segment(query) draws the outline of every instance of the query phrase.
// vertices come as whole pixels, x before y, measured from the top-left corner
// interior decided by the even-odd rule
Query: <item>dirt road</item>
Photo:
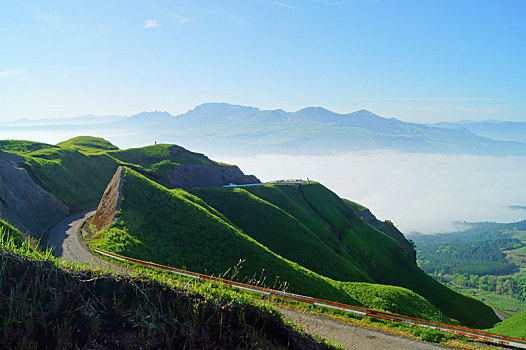
[[[334,344],[341,346],[346,349],[359,350],[407,350],[422,349],[426,350],[447,349],[447,348],[437,345],[407,338],[366,328],[357,327],[351,324],[342,322],[326,316],[308,313],[286,308],[280,308],[281,312],[294,323],[299,325],[309,332],[317,334],[326,339],[332,340]]]
[[[123,272],[125,269],[117,265],[113,264],[93,255],[83,242],[80,236],[81,227],[84,220],[95,214],[95,209],[90,209],[83,212],[66,218],[54,225],[48,232],[48,239],[47,243],[49,247],[53,247],[53,255],[76,263],[87,264],[104,267],[113,271]]]

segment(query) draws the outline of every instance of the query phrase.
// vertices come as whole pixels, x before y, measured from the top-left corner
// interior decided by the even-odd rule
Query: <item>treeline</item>
[[[433,274],[450,274],[448,275],[460,274],[468,276],[473,275],[500,275],[513,273],[518,271],[518,267],[506,259],[506,255],[501,250],[520,248],[523,244],[518,239],[512,238],[502,238],[497,240],[465,242],[457,242],[437,244],[429,243],[420,244],[416,243],[417,247],[418,261],[419,265],[426,273]]]
[[[417,263],[424,271],[440,281],[453,287],[477,289],[511,297],[518,300],[526,301],[526,276],[521,274],[514,274],[520,268],[510,260],[503,251],[519,248],[526,243],[512,236],[517,232],[526,230],[526,221],[509,224],[490,223],[459,223],[459,225],[467,227],[466,231],[433,235],[425,235],[417,234],[410,237],[415,243],[417,254]]]
[[[512,298],[526,302],[526,276],[522,275],[503,276],[485,275],[486,276],[470,275],[469,277],[459,274],[452,275],[435,275],[434,277],[438,280],[444,283],[453,285],[464,288],[474,288],[483,291],[487,291],[502,295],[508,296]]]

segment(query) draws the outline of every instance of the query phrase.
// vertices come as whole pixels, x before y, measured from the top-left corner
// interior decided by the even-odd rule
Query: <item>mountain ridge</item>
[[[510,126],[523,125],[504,123],[487,123],[492,130],[488,131],[469,128],[469,124],[434,124],[408,123],[395,118],[386,118],[364,109],[345,114],[337,113],[321,107],[306,107],[293,112],[288,112],[281,109],[263,110],[255,107],[220,103],[204,103],[186,112],[175,116],[165,111],[142,112],[122,119],[89,125],[46,125],[46,132],[58,131],[62,134],[78,135],[79,131],[116,139],[126,140],[131,136],[136,142],[151,143],[155,140],[175,140],[189,148],[212,152],[219,147],[225,153],[233,155],[276,154],[327,155],[341,152],[377,150],[391,150],[399,152],[416,153],[467,154],[497,156],[526,156],[526,122],[523,131]],[[37,125],[14,126],[5,124],[4,131],[10,135],[16,133],[39,132]]]

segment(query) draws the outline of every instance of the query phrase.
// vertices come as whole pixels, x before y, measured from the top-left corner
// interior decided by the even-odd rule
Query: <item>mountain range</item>
[[[128,117],[120,116],[110,116],[98,117],[90,115],[75,118],[47,119],[36,121],[22,120],[1,123],[0,138],[8,138],[12,134],[41,131],[48,133],[58,132],[65,137],[86,133],[110,138],[118,144],[127,146],[131,135],[135,144],[139,143],[150,144],[156,141],[176,142],[187,147],[204,151],[220,149],[225,153],[242,155],[271,153],[313,155],[326,155],[340,152],[384,149],[402,152],[420,153],[470,154],[500,156],[526,156],[526,122],[500,122],[492,121],[424,124],[404,122],[395,118],[384,118],[366,110],[361,110],[346,114],[339,114],[320,107],[308,107],[291,113],[281,110],[261,110],[257,108],[223,103],[205,103],[183,114],[175,116],[163,111],[143,112]]]

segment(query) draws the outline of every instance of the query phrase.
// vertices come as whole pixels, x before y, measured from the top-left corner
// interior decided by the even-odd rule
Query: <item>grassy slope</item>
[[[402,286],[412,290],[425,298],[440,309],[445,314],[458,320],[463,324],[479,328],[485,328],[493,324],[498,320],[491,308],[471,297],[467,297],[448,288],[431,277],[417,267],[408,254],[397,246],[393,239],[363,222],[353,212],[338,196],[319,184],[314,184],[307,186],[302,186],[306,198],[316,209],[320,214],[332,223],[335,228],[343,232],[343,246],[369,274],[378,283]]]
[[[342,258],[352,263],[366,273],[368,277],[378,283],[405,287],[421,295],[439,308],[450,317],[455,318],[465,324],[482,328],[493,324],[498,320],[490,308],[472,298],[466,297],[448,288],[431,278],[416,266],[412,259],[392,238],[364,223],[343,200],[320,184],[301,185],[302,194],[296,187],[275,185],[250,187],[243,188],[260,199],[271,203],[295,218]],[[257,215],[266,219],[256,225],[251,225],[250,220],[241,215],[249,206],[246,202],[236,208],[231,189],[200,189],[192,191],[241,227],[245,232],[253,237],[263,237],[267,241],[272,239],[276,241],[264,243],[267,247],[278,246],[291,233],[290,229],[280,229],[282,222],[275,214],[264,214],[267,210],[262,206],[251,209],[251,216]],[[312,249],[303,241],[296,240],[297,245],[287,247],[296,249],[295,254],[282,250],[280,254],[305,266],[303,262],[313,259],[328,260],[321,252]],[[343,273],[339,270],[339,266],[328,264],[330,268],[338,272],[340,277]],[[355,276],[349,274],[346,278],[337,278],[344,281],[352,281]],[[268,228],[275,230],[272,234],[268,234]],[[301,260],[292,258],[299,255]],[[312,270],[322,273],[309,265]],[[258,202],[254,199],[254,206]]]
[[[20,154],[24,154],[46,148],[57,148],[58,146],[51,145],[32,141],[20,140],[0,140],[0,149],[4,151],[9,152]]]
[[[490,332],[519,338],[526,339],[526,311],[524,311],[511,317],[504,321],[499,323],[494,327],[487,330]]]
[[[235,225],[257,241],[278,254],[307,268],[320,274],[337,280],[350,281],[372,281],[366,274],[351,261],[345,259],[339,255],[326,244],[316,235],[297,219],[282,209],[260,198],[241,188],[204,188],[191,192],[222,213]]]
[[[191,152],[179,146],[166,144],[157,144],[159,145],[148,146],[123,150],[110,151],[106,153],[123,164],[131,165],[134,169],[139,171],[144,174],[148,174],[149,178],[154,178],[156,182],[168,186],[167,173],[180,164],[214,165],[218,164],[202,154]]]
[[[343,289],[361,303],[372,309],[383,311],[387,311],[408,316],[433,320],[440,322],[451,323],[452,321],[446,317],[434,306],[421,296],[405,288],[400,287],[366,283],[350,282],[352,283],[342,283]]]
[[[105,154],[98,154],[88,155],[80,152],[74,149],[66,148],[46,148],[23,155],[30,167],[29,171],[41,186],[55,195],[71,208],[76,208],[83,209],[96,206],[104,190],[115,171],[118,166],[117,162]]]
[[[376,220],[369,221],[365,220],[369,225],[384,233],[390,237],[395,240],[396,243],[410,254],[416,262],[416,252],[413,245],[409,242],[401,232],[395,227],[393,223],[388,220],[382,221],[375,219]],[[342,199],[345,204],[358,216],[360,217],[363,215],[359,212],[369,209],[362,205],[352,201],[346,199]]]
[[[77,150],[86,153],[96,153],[102,151],[112,150],[116,150],[119,148],[104,139],[95,137],[87,136],[80,136],[73,138],[57,144],[57,146],[64,148],[76,149]]]
[[[80,136],[60,143],[56,146],[31,141],[9,140],[0,141],[0,149],[22,155],[26,160],[30,174],[43,188],[54,194],[72,209],[86,209],[97,205],[103,192],[117,167],[124,164],[131,166],[147,174],[161,183],[167,184],[167,172],[174,169],[178,164],[217,164],[201,154],[190,152],[181,147],[173,145],[160,145],[124,150],[119,150],[109,142],[100,138],[85,136]]]
[[[301,348],[316,349],[329,349],[326,343],[318,343],[311,336],[300,333],[284,322],[275,309],[266,304],[225,288],[214,288],[209,283],[197,284],[168,280],[158,276],[140,274],[144,277],[112,276],[102,271],[89,271],[56,259],[48,254],[40,254],[26,244],[16,245],[7,239],[8,243],[0,241],[0,259],[1,263],[0,284],[0,340],[0,348],[43,349],[67,349],[71,348],[108,349],[248,348],[271,349]]]
[[[193,271],[221,274],[237,265],[240,259],[246,260],[238,275],[249,279],[255,276],[258,281],[262,273],[266,277],[267,284],[273,285],[278,275],[280,281],[288,281],[291,291],[357,304],[352,298],[331,284],[329,280],[277,255],[203,207],[188,199],[183,190],[170,191],[132,170],[126,169],[121,208],[122,225],[110,226],[94,236],[93,246],[145,260],[186,268]]]
[[[429,318],[440,322],[446,319],[435,307],[415,293],[403,288],[351,282],[339,282],[321,276],[281,257],[246,235],[243,231],[228,221],[223,214],[218,212],[201,199],[183,190],[169,190],[129,169],[125,173],[121,211],[122,224],[114,224],[95,235],[90,245],[141,259],[184,268],[194,271],[221,274],[236,265],[241,258],[246,260],[235,278],[239,280],[252,279],[251,283],[259,283],[263,274],[266,279],[264,284],[274,288],[279,288],[279,281],[288,281],[290,291],[393,312],[403,312],[409,316]],[[404,295],[403,306],[396,302],[400,295]],[[359,293],[368,289],[373,294]],[[278,283],[274,282],[279,275]]]

